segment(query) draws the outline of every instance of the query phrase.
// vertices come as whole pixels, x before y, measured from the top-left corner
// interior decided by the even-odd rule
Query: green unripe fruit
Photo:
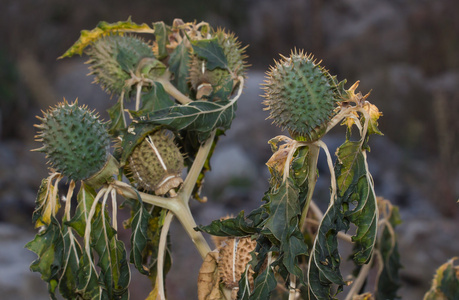
[[[164,195],[172,189],[179,187],[183,180],[180,176],[184,167],[184,161],[183,156],[178,147],[175,143],[171,134],[165,130],[159,130],[149,135],[138,145],[134,149],[129,159],[128,168],[134,182],[147,191],[151,191],[158,195]]]
[[[91,74],[95,76],[95,82],[101,85],[101,87],[111,94],[120,94],[124,91],[129,91],[131,87],[125,82],[131,78],[131,74],[135,72],[140,61],[145,58],[154,58],[154,54],[152,48],[141,39],[135,36],[129,35],[109,35],[96,40],[86,52],[90,58],[88,62],[91,66]]]
[[[302,52],[292,52],[289,58],[284,57],[273,67],[267,72],[267,79],[264,84],[265,95],[265,99],[264,103],[270,112],[269,118],[273,119],[273,123],[289,131],[293,138],[298,140],[313,141],[318,139],[325,133],[328,123],[332,117],[338,101],[337,90],[335,79],[326,70],[316,63],[311,55],[306,55]]]
[[[77,181],[86,179],[100,172],[106,163],[109,157],[110,138],[108,134],[104,123],[100,121],[98,115],[84,106],[79,108],[77,101],[70,105],[64,98],[64,102],[59,104],[55,107],[43,113],[43,117],[38,117],[42,124],[34,125],[41,130],[36,137],[36,140],[43,143],[42,147],[34,150],[46,153],[46,155],[52,168],[66,176],[70,179]]]
[[[247,65],[245,61],[246,57],[245,52],[246,47],[241,47],[241,43],[237,39],[233,33],[227,33],[222,30],[217,30],[212,35],[213,38],[217,37],[218,43],[221,47],[226,58],[228,69],[216,68],[212,70],[208,70],[206,67],[206,61],[195,55],[192,56],[190,60],[189,75],[189,80],[193,89],[197,92],[197,99],[201,99],[201,95],[205,96],[209,96],[212,94],[217,94],[223,88],[227,88],[227,84],[231,81],[233,81],[232,92],[238,83],[238,77],[240,76],[245,77],[245,75]]]

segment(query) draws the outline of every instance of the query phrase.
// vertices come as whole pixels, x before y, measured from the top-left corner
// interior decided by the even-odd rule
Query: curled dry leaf
[[[218,251],[213,251],[209,252],[204,260],[199,272],[198,279],[198,300],[217,300],[224,299],[224,297],[220,290],[219,286],[220,280],[219,271],[217,263],[218,257]]]

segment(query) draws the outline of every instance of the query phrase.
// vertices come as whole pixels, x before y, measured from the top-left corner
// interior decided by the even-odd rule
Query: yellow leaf
[[[60,204],[58,196],[58,191],[57,189],[58,179],[55,183],[56,187],[52,184],[51,179],[54,175],[52,175],[48,178],[44,179],[43,180],[38,193],[36,201],[37,207],[34,213],[39,214],[39,216],[35,224],[35,228],[38,228],[42,226],[48,226],[51,222],[51,218],[55,216],[58,211],[60,207]]]
[[[107,35],[112,34],[122,34],[125,32],[150,33],[154,33],[154,30],[144,23],[140,24],[133,23],[129,17],[127,21],[121,21],[114,23],[100,22],[97,27],[91,30],[82,30],[80,37],[59,59],[72,56],[76,54],[81,55],[84,49],[90,44],[100,38]]]

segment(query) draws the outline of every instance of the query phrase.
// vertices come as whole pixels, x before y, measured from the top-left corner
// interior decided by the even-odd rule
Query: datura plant
[[[43,180],[37,195],[33,221],[39,233],[26,247],[39,255],[30,267],[47,283],[50,297],[56,300],[58,291],[65,299],[128,299],[131,269],[149,277],[152,283],[149,299],[166,299],[165,278],[171,267],[169,228],[172,218],[178,219],[203,259],[198,281],[198,299],[334,299],[339,292],[347,293],[346,299],[396,299],[400,267],[395,228],[400,222],[398,210],[387,200],[376,197],[367,159],[370,136],[381,133],[378,128],[379,109],[368,100],[369,96],[357,92],[358,82],[346,90],[344,81],[339,81],[309,54],[295,50],[287,57],[282,56],[268,72],[263,86],[266,109],[271,120],[289,133],[269,140],[273,153],[267,164],[271,177],[260,207],[249,213],[218,219],[207,225],[197,225],[189,208],[190,198],[205,204],[207,198],[199,195],[206,171],[210,170],[210,159],[220,136],[229,129],[243,88],[247,70],[245,50],[235,35],[222,29],[214,29],[207,23],[187,23],[177,18],[170,26],[160,21],[151,25],[134,23],[130,20],[110,24],[102,21],[94,30],[81,31],[81,36],[61,58],[84,54],[96,83],[110,95],[113,104],[108,110],[110,120],[102,121],[96,112],[73,101],[65,100],[44,112],[39,118],[37,141],[42,144],[36,151],[44,152],[49,162],[49,176]],[[317,162],[321,150],[325,154],[331,177],[330,199],[314,199],[314,189],[318,176]],[[347,128],[343,143],[335,152],[335,162],[322,138],[338,124]],[[349,259],[355,266],[353,273],[344,276],[341,264],[343,252],[337,241],[352,245]],[[119,208],[130,209],[130,219],[118,220]],[[123,231],[130,231],[130,239],[123,242],[118,234]],[[209,245],[203,234],[211,234],[215,245]],[[324,213],[318,206],[328,206]]]

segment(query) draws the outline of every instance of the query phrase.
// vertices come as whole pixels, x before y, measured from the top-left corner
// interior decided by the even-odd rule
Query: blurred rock
[[[41,300],[49,299],[47,289],[47,285],[40,278],[40,274],[31,272],[28,267],[37,257],[34,253],[24,248],[25,244],[33,239],[34,234],[19,227],[8,223],[0,223],[0,238],[1,242],[0,253],[0,284],[1,298],[12,300],[34,299]]]

